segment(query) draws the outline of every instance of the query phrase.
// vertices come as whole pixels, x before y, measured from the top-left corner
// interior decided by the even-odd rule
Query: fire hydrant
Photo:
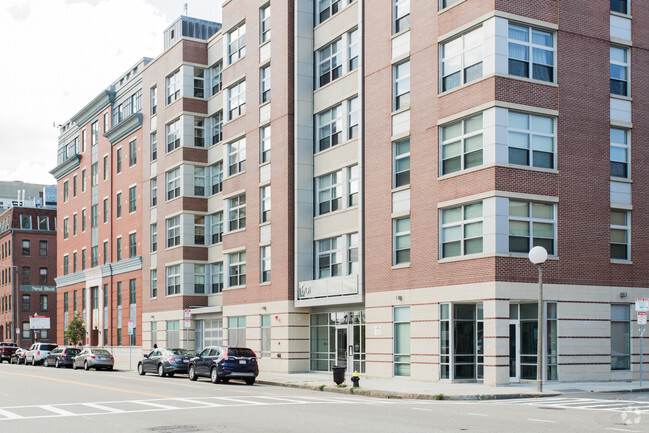
[[[351,378],[352,384],[353,382],[353,387],[359,387],[359,382],[360,378],[358,372],[359,371],[355,371]]]

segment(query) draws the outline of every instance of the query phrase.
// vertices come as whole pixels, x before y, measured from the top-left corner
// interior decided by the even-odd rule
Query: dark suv
[[[79,354],[80,349],[75,347],[69,347],[59,346],[52,350],[46,358],[44,359],[43,364],[45,367],[54,366],[57,368],[64,367],[72,367],[73,361],[75,356]]]
[[[188,375],[190,380],[195,381],[200,376],[209,377],[212,383],[217,383],[221,382],[226,383],[231,379],[240,379],[245,381],[249,385],[254,384],[255,380],[259,373],[256,354],[250,348],[216,346],[212,346],[204,349],[195,357],[190,360],[188,368]]]
[[[8,362],[10,362],[12,354],[19,348],[16,344],[8,342],[0,342],[0,363],[5,360]]]

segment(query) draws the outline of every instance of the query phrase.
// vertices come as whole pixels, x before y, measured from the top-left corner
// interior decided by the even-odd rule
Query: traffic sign
[[[647,321],[647,312],[645,311],[638,311],[637,314],[637,321],[638,325],[646,325]]]
[[[186,319],[190,319],[191,317],[191,309],[188,308],[184,310],[185,318]]]
[[[189,319],[185,319],[184,324],[185,322],[185,328],[190,328],[191,326],[191,320]]]
[[[133,320],[129,320],[128,323],[128,335],[133,335],[133,328],[134,330]]]
[[[635,301],[635,307],[636,311],[641,312],[648,312],[649,310],[649,298],[636,298]]]

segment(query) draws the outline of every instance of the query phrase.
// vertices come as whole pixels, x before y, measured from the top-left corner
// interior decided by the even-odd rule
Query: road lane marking
[[[539,422],[552,423],[556,423],[556,421],[550,420],[534,419],[527,419],[528,421]]]
[[[37,406],[45,410],[58,414],[58,415],[67,416],[75,415],[74,413],[54,406],[47,405],[43,405],[41,406]]]
[[[292,399],[278,397],[266,396],[259,396],[256,398],[278,401],[282,401],[290,403],[299,404],[306,404],[308,403],[304,401],[300,401]]]
[[[206,406],[215,407],[219,407],[224,406],[224,405],[217,403],[213,403],[202,401],[195,399],[191,398],[176,398],[172,400],[175,401],[180,401],[195,404],[201,404]],[[212,397],[208,397],[206,398],[210,398]]]
[[[265,403],[256,402],[238,398],[222,397],[216,397],[216,399],[220,400],[231,401],[237,403],[255,405],[264,405]]]
[[[123,413],[126,412],[120,409],[114,408],[94,403],[83,403],[84,406],[87,406],[96,409],[102,410],[107,412],[116,413]]]
[[[112,391],[148,396],[152,397],[165,398],[175,398],[172,396],[145,392],[128,390],[127,389],[110,387],[68,380],[36,375],[31,374],[10,372],[0,371],[0,374],[4,374],[17,376],[21,376],[33,378],[42,379],[65,383],[69,384],[78,385],[94,388]]]
[[[160,404],[147,401],[135,401],[131,403],[149,406],[157,408],[170,410],[173,409],[179,409],[177,408],[179,407]]]
[[[606,430],[617,431],[624,432],[628,432],[637,433],[637,431],[635,430],[622,429],[614,428],[606,428]]]
[[[432,409],[421,408],[415,407],[411,409],[414,409],[412,410],[428,411],[432,411]]]
[[[473,413],[465,413],[465,415],[476,416],[488,417],[488,415],[487,414]]]
[[[23,417],[19,415],[12,412],[7,411],[2,409],[0,409],[0,415],[4,416],[6,420],[7,419],[18,419],[23,418]]]

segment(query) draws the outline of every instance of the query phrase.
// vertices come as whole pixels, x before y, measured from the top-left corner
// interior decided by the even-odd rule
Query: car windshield
[[[243,357],[253,357],[255,356],[254,352],[250,349],[246,348],[229,348],[228,351],[228,356]]]
[[[50,351],[57,347],[57,345],[49,344],[42,344],[40,350],[49,351]]]
[[[69,349],[65,349],[65,353],[69,355],[74,355],[79,353],[80,351],[79,349],[75,348],[67,348]]]
[[[93,348],[92,353],[97,354],[106,355],[110,355],[110,352],[104,349],[94,349]]]
[[[171,355],[186,356],[192,356],[193,354],[187,350],[183,349],[168,349],[168,351]]]

